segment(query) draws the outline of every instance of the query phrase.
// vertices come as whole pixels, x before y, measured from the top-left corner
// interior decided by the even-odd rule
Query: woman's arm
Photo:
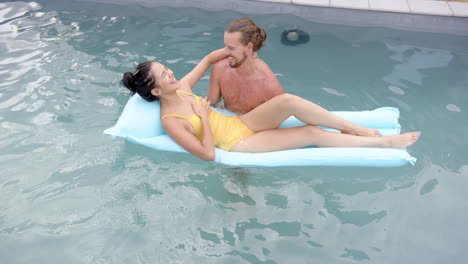
[[[227,54],[224,48],[223,49],[219,49],[212,52],[206,56],[197,64],[193,70],[182,78],[181,81],[185,83],[192,89],[211,65],[222,59],[228,57],[228,52]]]
[[[203,137],[200,142],[189,130],[184,127],[184,121],[179,119],[165,119],[163,123],[163,127],[170,137],[183,148],[192,154],[206,161],[213,161],[215,157],[214,140],[212,134],[208,116],[211,109],[209,101],[203,100],[196,105],[193,105],[194,112],[201,118],[203,131]]]

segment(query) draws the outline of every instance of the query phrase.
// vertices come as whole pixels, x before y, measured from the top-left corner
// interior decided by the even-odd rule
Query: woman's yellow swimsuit
[[[209,114],[209,121],[212,133],[215,143],[215,147],[228,151],[239,141],[255,133],[256,132],[250,129],[236,116],[226,116],[213,110]],[[192,126],[195,132],[195,135],[198,140],[202,140],[203,136],[202,122],[199,116],[195,114],[189,117],[175,114],[169,114],[162,116],[162,120],[166,117],[175,117],[187,120]],[[199,103],[200,97],[188,92],[177,90],[177,92],[193,96]]]

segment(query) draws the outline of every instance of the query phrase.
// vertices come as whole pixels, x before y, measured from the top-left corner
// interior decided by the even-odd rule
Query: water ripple
[[[466,99],[466,59],[442,44],[438,47],[430,42],[419,45],[412,43],[409,33],[378,29],[309,23],[292,16],[254,17],[258,24],[268,26],[268,41],[261,53],[281,79],[286,91],[304,96],[328,108],[364,110],[386,105],[400,107],[402,128],[423,130],[425,137],[409,150],[419,159],[417,165],[398,168],[232,168],[202,161],[190,155],[158,151],[102,135],[102,131],[114,124],[128,99],[128,91],[119,84],[122,72],[130,70],[141,60],[157,60],[171,64],[176,72],[186,73],[213,47],[221,43],[225,26],[235,14],[231,12],[208,12],[198,9],[145,8],[82,2],[71,5],[59,1],[43,6],[35,3],[16,2],[0,3],[0,254],[6,262],[51,262],[46,252],[59,252],[53,256],[59,263],[114,263],[211,263],[402,262],[409,259],[423,259],[429,248],[433,259],[456,262],[466,241],[463,231],[468,207],[462,202],[466,197],[467,174],[466,149],[463,134],[466,129],[466,116],[462,106]],[[283,47],[275,38],[293,21],[304,28],[322,31],[311,34],[313,41],[301,47]],[[398,44],[388,44],[380,34],[398,35]],[[447,42],[466,44],[468,40],[446,35]],[[409,257],[401,259],[401,247],[405,247]],[[200,95],[206,90],[207,82],[201,82]]]

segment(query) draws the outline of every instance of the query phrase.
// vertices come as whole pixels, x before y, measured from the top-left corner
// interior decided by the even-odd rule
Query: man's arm
[[[216,105],[221,99],[222,95],[221,96],[221,91],[219,85],[219,81],[221,77],[222,73],[222,70],[224,63],[223,61],[219,61],[212,66],[212,69],[210,74],[210,78],[209,85],[207,93],[207,100],[210,101],[212,106]]]

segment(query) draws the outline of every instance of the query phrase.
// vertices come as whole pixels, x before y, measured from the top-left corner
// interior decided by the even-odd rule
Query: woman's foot
[[[380,135],[380,132],[376,129],[363,127],[361,126],[356,125],[351,128],[351,129],[341,131],[343,132],[341,133],[348,134],[358,136],[372,137],[376,137]]]
[[[383,137],[381,138],[385,138],[386,142],[384,143],[384,147],[393,148],[398,148],[398,149],[407,147],[412,145],[418,140],[421,133],[419,132],[409,132],[411,133],[406,133],[398,135]]]

